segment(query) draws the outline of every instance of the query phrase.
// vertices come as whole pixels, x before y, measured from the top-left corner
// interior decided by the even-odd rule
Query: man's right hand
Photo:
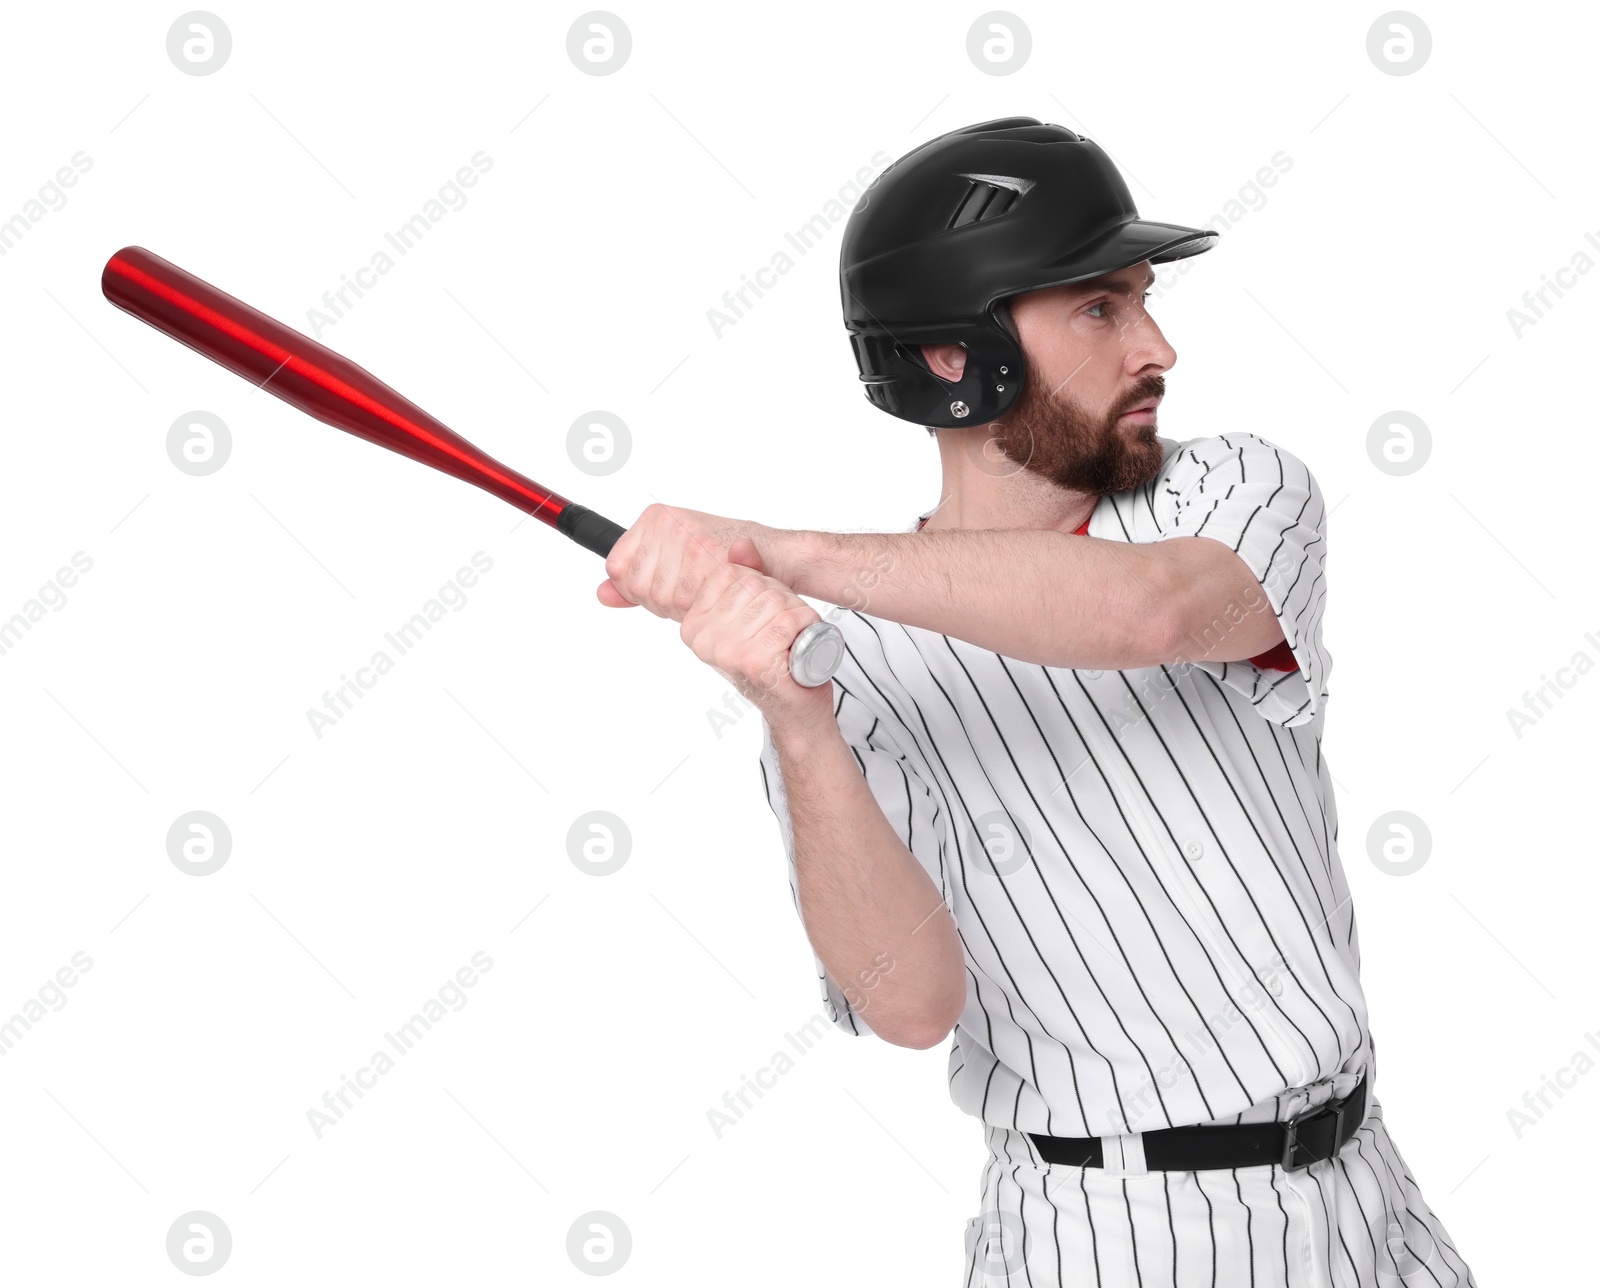
[[[797,684],[788,671],[788,651],[798,633],[822,618],[787,585],[738,560],[743,558],[759,566],[753,545],[736,543],[732,562],[718,566],[705,577],[680,624],[680,636],[701,660],[711,665],[762,711],[773,731],[805,733],[812,729],[835,728],[832,684],[810,688]]]

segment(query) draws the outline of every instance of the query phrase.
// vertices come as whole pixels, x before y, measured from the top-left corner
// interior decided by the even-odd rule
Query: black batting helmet
[[[1219,237],[1215,231],[1141,219],[1121,174],[1096,143],[1058,125],[1012,116],[972,125],[929,140],[887,166],[851,212],[841,242],[840,279],[844,318],[869,401],[896,417],[939,428],[991,422],[1010,407],[1022,388],[1025,362],[1004,300],[1022,292],[1093,278],[1143,261],[1162,263],[1206,251]],[[963,376],[955,383],[938,378],[926,367],[919,345],[958,342],[968,351]]]

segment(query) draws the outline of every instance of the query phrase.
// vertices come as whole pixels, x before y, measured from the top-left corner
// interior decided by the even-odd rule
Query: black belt
[[[1189,1126],[1159,1129],[1141,1134],[1146,1171],[1185,1171],[1244,1167],[1275,1164],[1292,1171],[1336,1155],[1366,1119],[1368,1079],[1365,1073],[1346,1097],[1329,1101],[1286,1122]],[[1075,1166],[1104,1167],[1100,1137],[1068,1138],[1028,1133],[1045,1163]]]

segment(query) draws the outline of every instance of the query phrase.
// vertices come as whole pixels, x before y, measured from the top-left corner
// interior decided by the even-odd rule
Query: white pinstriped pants
[[[990,1156],[981,1175],[982,1214],[967,1222],[964,1288],[1373,1288],[1476,1288],[1474,1278],[1425,1200],[1386,1130],[1380,1105],[1370,1088],[1367,1120],[1337,1156],[1290,1172],[1276,1165],[1198,1171],[1119,1174],[1112,1170],[1043,1163],[1027,1134],[986,1124]],[[1332,1083],[1310,1087],[1313,1108],[1330,1098]],[[1304,1099],[1283,1116],[1304,1111]]]

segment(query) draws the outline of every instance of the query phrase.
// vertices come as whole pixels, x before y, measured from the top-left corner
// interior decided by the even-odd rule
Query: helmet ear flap
[[[1005,412],[1016,399],[1024,372],[1021,347],[995,317],[989,316],[980,322],[943,324],[903,329],[898,339],[884,332],[853,332],[851,338],[868,400],[897,417],[940,428],[985,423]],[[951,381],[934,375],[920,350],[922,344],[960,343],[967,355],[961,379]]]

